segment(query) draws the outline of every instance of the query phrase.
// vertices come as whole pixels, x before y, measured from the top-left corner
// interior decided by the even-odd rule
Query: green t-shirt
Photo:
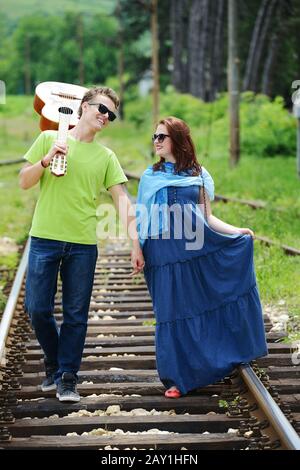
[[[124,183],[127,179],[121,167],[115,154],[109,149],[94,141],[89,143],[78,141],[71,136],[68,136],[69,151],[67,157],[67,174],[62,177],[56,177],[50,173],[49,167],[44,171],[40,181],[40,192],[33,218],[30,235],[38,237],[62,241],[85,244],[97,244],[96,232],[97,218],[96,219],[97,198],[102,187],[108,188],[114,185]],[[24,159],[33,164],[37,162],[46,155],[57,137],[57,131],[44,131],[39,136],[25,155]]]

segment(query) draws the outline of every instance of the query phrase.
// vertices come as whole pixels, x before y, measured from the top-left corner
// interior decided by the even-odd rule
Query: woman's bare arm
[[[210,202],[209,197],[205,190],[205,201],[207,217],[207,222],[210,227],[217,232],[227,234],[235,234],[239,233],[246,234],[250,234],[254,239],[254,233],[251,229],[247,228],[242,228],[231,225],[224,222],[213,215]],[[200,208],[204,216],[204,201],[203,188],[201,188],[200,193]]]

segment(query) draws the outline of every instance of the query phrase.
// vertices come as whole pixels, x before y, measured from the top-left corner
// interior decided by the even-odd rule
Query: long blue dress
[[[256,358],[267,354],[262,311],[253,262],[253,240],[251,236],[239,234],[233,237],[218,233],[204,223],[204,243],[200,249],[187,249],[187,242],[191,243],[190,237],[176,238],[174,228],[175,214],[170,212],[169,240],[160,235],[146,240],[143,246],[145,261],[144,274],[152,301],[156,322],[155,340],[157,369],[161,382],[168,388],[174,385],[184,394],[194,389],[214,383],[228,375],[239,363],[247,363]],[[189,213],[194,228],[197,216],[193,210],[199,199],[199,185],[183,187],[168,186],[168,206],[175,204],[186,212],[183,204],[188,204],[191,209]],[[171,163],[166,163],[166,168],[170,169]]]

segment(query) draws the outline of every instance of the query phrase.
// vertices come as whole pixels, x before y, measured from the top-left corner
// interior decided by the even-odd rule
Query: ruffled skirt
[[[204,231],[204,246],[197,250],[186,250],[185,240],[172,239],[166,240],[160,238],[146,240],[143,249],[145,260],[145,278],[152,300],[156,323],[155,339],[157,368],[161,380],[167,389],[175,384],[183,394],[200,387],[215,383],[231,373],[236,366],[267,354],[262,311],[253,263],[253,238],[249,235],[240,235],[228,236],[215,232],[205,224]]]

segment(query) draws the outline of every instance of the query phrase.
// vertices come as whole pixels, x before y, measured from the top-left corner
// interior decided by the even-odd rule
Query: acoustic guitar
[[[66,145],[68,130],[76,125],[78,121],[78,110],[82,99],[84,95],[89,89],[76,85],[59,82],[43,82],[36,86],[34,101],[34,108],[40,116],[40,128],[42,131],[47,130],[58,130],[57,141]],[[59,153],[55,155],[50,164],[50,172],[56,176],[64,176],[67,171],[67,157],[63,154]]]

